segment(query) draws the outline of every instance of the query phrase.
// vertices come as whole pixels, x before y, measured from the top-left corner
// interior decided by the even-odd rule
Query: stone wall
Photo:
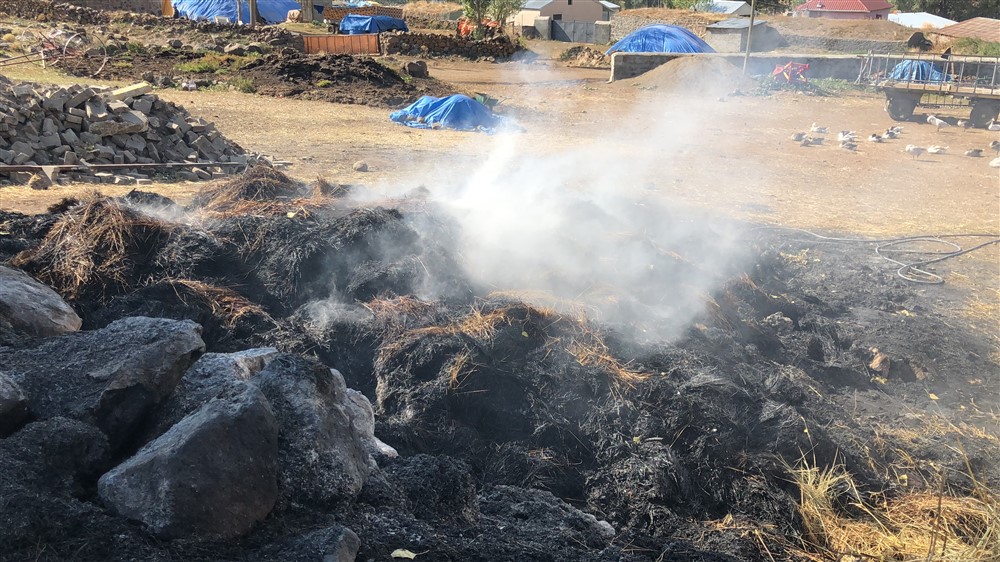
[[[505,59],[510,57],[517,51],[517,45],[504,35],[493,39],[477,41],[465,39],[450,35],[411,33],[381,33],[380,38],[380,46],[383,54],[421,55],[426,56],[457,56],[473,59]]]
[[[786,45],[793,50],[806,51],[819,51],[839,53],[866,53],[870,50],[877,53],[898,52],[903,52],[907,49],[904,41],[883,41],[859,39],[848,39],[797,35],[780,33]],[[676,25],[687,28],[703,39],[706,37],[706,22],[703,18],[694,16],[658,20],[635,16],[615,16],[611,21],[611,40],[616,41],[638,29],[647,25],[657,24]]]
[[[885,41],[858,39],[847,39],[816,36],[806,36],[790,34],[782,34],[783,38],[790,48],[800,50],[848,53],[866,53],[870,51],[877,53],[891,53],[905,52],[907,48],[904,41]]]
[[[162,2],[159,0],[67,0],[67,3],[78,6],[100,10],[115,11],[125,11],[139,13],[147,13],[157,15],[162,15]]]
[[[403,19],[403,9],[398,7],[378,6],[369,6],[367,7],[325,7],[322,14],[323,20],[332,23],[339,23],[345,16],[349,15],[376,16],[376,15],[393,17]]]
[[[768,54],[751,54],[748,64],[747,72],[751,75],[769,74],[777,66],[792,62],[810,64],[807,74],[808,78],[830,78],[852,80],[857,79],[863,58],[852,55],[834,55]],[[612,80],[620,80],[638,76],[671,60],[684,56],[713,57],[721,58],[742,68],[743,54],[690,54],[668,53],[627,53],[619,52],[612,55]]]
[[[703,14],[698,16],[684,17],[680,17],[667,20],[659,20],[636,16],[620,15],[614,16],[611,20],[611,41],[617,41],[644,26],[656,24],[661,24],[681,26],[687,28],[700,37],[704,38],[706,31],[706,22]]]

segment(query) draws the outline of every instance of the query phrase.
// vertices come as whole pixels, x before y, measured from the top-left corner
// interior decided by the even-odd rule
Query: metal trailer
[[[930,54],[926,53],[878,54],[869,53],[864,59],[858,81],[868,83],[884,93],[886,97],[886,111],[896,121],[909,121],[917,107],[936,108],[969,108],[969,122],[975,127],[986,127],[990,121],[1000,116],[1000,57]],[[909,72],[893,71],[905,61],[912,61],[905,67]],[[923,69],[927,72],[911,72],[916,68]]]

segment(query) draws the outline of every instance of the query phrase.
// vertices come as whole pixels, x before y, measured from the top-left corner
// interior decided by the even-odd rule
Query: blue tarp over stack
[[[394,30],[409,31],[404,19],[395,18],[388,16],[366,16],[350,14],[342,19],[339,26],[340,33],[345,34],[362,34],[377,33]]]
[[[423,96],[406,108],[390,113],[390,119],[395,122],[416,128],[431,128],[435,126],[459,130],[473,130],[481,128],[487,130],[495,128],[500,122],[500,118],[496,116],[483,104],[464,95],[458,94],[441,98]]]
[[[942,82],[946,80],[944,74],[940,71],[929,61],[903,60],[892,69],[889,75],[889,79],[901,81],[928,82]]]
[[[232,0],[173,0],[174,11],[180,16],[193,20],[212,20],[217,17],[224,17],[235,23],[237,17],[236,3]],[[258,14],[266,23],[280,23],[285,21],[289,11],[301,9],[301,5],[296,0],[258,0],[257,5]],[[250,23],[249,3],[245,0],[241,0],[241,22]]]
[[[605,54],[609,55],[615,52],[685,53],[711,53],[716,52],[710,46],[689,30],[683,27],[668,25],[650,25],[639,29],[623,38],[613,45]]]

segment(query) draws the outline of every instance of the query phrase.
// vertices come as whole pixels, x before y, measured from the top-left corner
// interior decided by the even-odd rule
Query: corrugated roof
[[[705,27],[708,29],[744,29],[749,27],[749,18],[741,17],[724,20],[707,26]],[[763,20],[755,20],[754,26],[762,25],[767,22]]]
[[[914,13],[893,13],[889,14],[888,19],[893,22],[911,28],[920,29],[925,27],[940,28],[957,23],[956,21],[945,18],[926,12],[916,12]]]
[[[599,3],[607,9],[612,11],[616,10],[620,10],[621,7],[617,4],[606,0],[599,0]]]
[[[552,2],[554,0],[527,0],[523,5],[522,9],[529,10],[540,10]]]
[[[889,9],[893,7],[887,0],[808,0],[807,2],[798,6],[797,10],[843,12],[871,12]]]
[[[713,13],[730,14],[734,13],[745,6],[750,7],[747,2],[739,0],[716,0],[705,4],[696,4],[695,10]]]
[[[935,33],[952,37],[960,37],[977,38],[993,42],[1000,42],[1000,20],[996,19],[982,17],[978,17],[939,29]]]

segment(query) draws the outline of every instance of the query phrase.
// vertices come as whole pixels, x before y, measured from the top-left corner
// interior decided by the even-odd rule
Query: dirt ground
[[[734,467],[734,442],[770,458],[776,446],[756,440],[773,432],[783,454],[798,452],[815,437],[828,458],[849,457],[851,469],[871,482],[915,480],[930,469],[874,477],[863,466],[869,448],[906,443],[895,455],[956,459],[949,444],[976,441],[977,470],[994,475],[998,431],[994,368],[1000,361],[1000,247],[994,246],[932,268],[946,279],[945,285],[902,284],[868,244],[832,245],[807,234],[764,229],[742,241],[761,250],[759,266],[718,294],[718,315],[692,327],[682,349],[667,349],[639,361],[636,366],[664,376],[625,393],[636,405],[608,407],[607,419],[580,411],[579,404],[591,404],[597,383],[575,369],[563,380],[548,379],[563,358],[535,340],[580,337],[573,324],[550,323],[536,310],[480,303],[468,325],[484,317],[509,318],[486,345],[445,329],[374,353],[342,326],[298,342],[304,349],[321,348],[354,386],[373,393],[356,374],[377,371],[382,389],[421,388],[423,393],[379,395],[380,431],[409,457],[427,446],[466,458],[482,473],[518,474],[514,453],[485,455],[493,432],[511,433],[496,439],[558,452],[561,460],[533,478],[583,506],[585,488],[603,516],[638,533],[678,538],[662,521],[635,517],[635,495],[671,502],[688,486],[684,472],[645,490],[628,479],[676,465],[666,453],[649,454],[647,464],[630,465],[629,443],[658,450],[665,435],[680,449],[692,451],[686,465],[712,461],[691,474],[696,499],[721,489],[715,504],[677,501],[677,512],[736,536],[769,520],[793,525],[785,496],[749,495],[757,475],[771,472],[749,461]],[[494,134],[414,129],[390,123],[387,109],[227,92],[162,90],[157,94],[210,121],[241,146],[292,163],[287,172],[296,178],[354,185],[356,193],[376,201],[422,186],[434,191],[461,186],[514,190],[512,176],[555,188],[600,187],[632,200],[655,199],[655,206],[635,207],[635,224],[662,222],[706,221],[804,229],[847,238],[997,232],[1000,228],[1000,172],[987,166],[994,154],[972,159],[961,154],[998,138],[997,133],[905,123],[901,138],[876,144],[863,139],[892,125],[878,94],[847,90],[827,97],[782,91],[768,96],[719,95],[725,83],[692,92],[646,77],[609,84],[607,70],[568,68],[554,61],[566,44],[538,43],[531,62],[487,63],[429,60],[430,75],[460,91],[483,92],[501,100],[498,109],[514,123],[513,131]],[[305,278],[298,293],[273,284],[291,271],[283,262],[355,225],[336,210],[323,229],[294,231],[285,214],[238,217],[218,232],[220,240],[254,227],[269,244],[246,273],[260,276],[272,308],[285,312],[290,326],[303,326],[298,309],[328,277]],[[409,295],[424,271],[455,273],[452,263],[424,261],[449,252],[429,252],[418,240],[393,230],[397,216],[382,209],[370,217],[394,236],[369,247],[388,254],[361,264],[398,262],[368,279],[358,264],[345,265],[344,302],[365,301],[375,281],[398,285],[395,294]],[[434,418],[442,395],[414,382],[429,377],[448,387],[445,365],[467,390],[457,393],[452,409],[484,436],[439,431],[431,442],[398,420],[415,414],[428,427],[453,420]],[[424,536],[412,548],[434,559],[475,559],[444,554],[445,537],[376,525],[360,511],[350,525],[367,531],[368,553],[385,559],[383,536]],[[64,197],[81,195],[95,186],[71,185],[36,192],[23,187],[0,187],[0,210],[40,213]],[[596,480],[585,480],[576,449],[578,429],[621,437],[624,443],[601,449],[616,462]],[[640,296],[653,301],[665,292],[682,291],[687,262],[657,250],[664,267]],[[215,184],[175,183],[143,187],[185,204]],[[804,148],[788,137],[814,124],[830,128],[826,144]],[[808,370],[806,382],[756,380],[777,366]],[[578,428],[557,426],[528,438],[531,419],[563,420],[583,416]],[[497,385],[531,389],[538,400],[482,400],[479,393],[505,397]],[[881,380],[866,350],[875,343],[895,357]],[[610,232],[596,217],[616,216],[618,208],[566,211]],[[946,153],[912,158],[902,150],[907,144],[948,146]],[[837,147],[836,131],[856,130],[861,140],[855,152]],[[700,477],[746,472],[737,489]],[[645,248],[642,237],[626,238],[622,223],[621,255]],[[129,314],[152,293],[136,292],[118,303]],[[787,407],[777,415],[763,410],[775,404],[802,403],[809,422]],[[722,539],[702,529],[694,542],[714,550]],[[409,331],[434,325],[417,315],[404,325]],[[691,359],[726,379],[725,384],[689,365]],[[102,192],[118,196],[132,187],[98,186]],[[753,515],[748,526],[731,522],[732,513]],[[213,265],[226,251],[219,246],[204,258]],[[805,327],[794,332],[779,332],[782,320]],[[372,499],[373,513],[385,512],[382,496]],[[368,162],[370,172],[354,172],[357,160]],[[713,249],[692,244],[684,252],[709,252]],[[467,359],[478,366],[467,373],[459,372]],[[597,259],[582,277],[602,270]],[[336,247],[329,256],[355,256]],[[702,435],[687,420],[704,422]],[[742,393],[767,386],[769,394]],[[664,419],[643,418],[645,409]]]

